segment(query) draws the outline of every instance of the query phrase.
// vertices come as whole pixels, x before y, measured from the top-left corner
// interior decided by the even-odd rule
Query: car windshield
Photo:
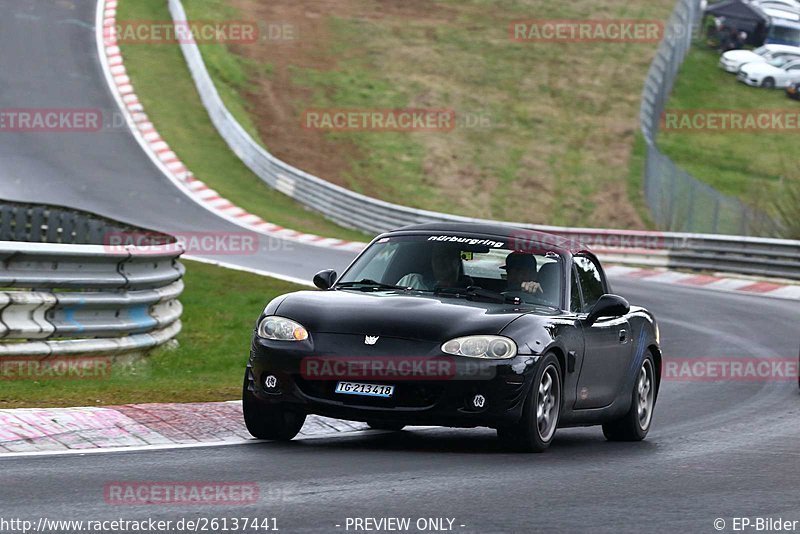
[[[752,51],[756,54],[762,56],[766,56],[770,55],[770,52],[768,47],[766,46],[762,46]]]
[[[796,45],[800,44],[800,29],[791,27],[777,26],[772,26],[769,31],[769,37],[771,40]]]
[[[435,293],[445,296],[499,296],[501,300],[518,301],[524,303],[560,307],[561,286],[563,258],[555,248],[538,243],[531,243],[516,251],[505,237],[466,237],[443,235],[413,235],[382,238],[367,249],[352,266],[336,283],[336,288],[405,290],[409,292]]]
[[[774,57],[768,61],[769,64],[776,67],[782,67],[792,59],[792,58],[785,56],[776,56],[778,57]]]

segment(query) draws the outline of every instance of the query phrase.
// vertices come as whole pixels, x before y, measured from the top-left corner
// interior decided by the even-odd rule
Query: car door
[[[602,318],[590,325],[585,320],[590,310],[601,296],[609,292],[603,272],[596,260],[590,256],[575,255],[573,265],[573,287],[580,289],[580,300],[573,299],[573,306],[580,305],[580,309],[576,311],[582,326],[585,344],[585,351],[578,381],[578,393],[575,409],[602,408],[612,403],[621,389],[630,362],[632,347],[630,324],[625,316],[614,318]]]
[[[787,86],[793,82],[800,81],[800,61],[794,61],[785,67],[786,73],[785,79],[783,81],[782,85]]]

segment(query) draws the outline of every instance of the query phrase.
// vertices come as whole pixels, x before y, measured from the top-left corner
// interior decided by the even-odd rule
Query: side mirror
[[[313,278],[314,285],[320,289],[325,290],[330,289],[336,281],[337,275],[336,271],[331,269],[319,271]]]
[[[630,306],[627,300],[620,296],[611,294],[603,294],[594,305],[588,315],[586,320],[589,324],[593,324],[597,319],[605,317],[620,317],[630,312]]]

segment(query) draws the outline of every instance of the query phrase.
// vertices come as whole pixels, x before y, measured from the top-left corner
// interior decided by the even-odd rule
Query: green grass
[[[367,236],[360,232],[339,227],[268,187],[233,154],[214,128],[198,95],[178,45],[130,43],[121,45],[127,71],[148,115],[164,139],[196,176],[235,204],[267,221],[300,231],[353,240],[366,240]],[[265,71],[267,67],[251,65],[242,59],[231,55],[223,45],[203,45],[203,53],[224,101],[231,111],[252,135],[256,131],[237,93],[246,87],[248,79],[256,73]],[[171,20],[164,0],[124,0],[119,3],[118,22],[126,20]],[[232,13],[221,0],[205,0],[201,2],[187,2],[192,15],[205,20],[230,17]]]
[[[289,66],[291,90],[298,95],[292,113],[298,121],[307,107],[354,108],[420,107],[454,109],[460,121],[452,132],[339,132],[325,134],[327,140],[344,148],[346,170],[331,170],[348,188],[410,206],[480,217],[564,225],[646,227],[640,207],[630,203],[640,192],[626,192],[642,82],[656,45],[617,43],[514,43],[508,37],[508,23],[515,19],[590,18],[667,19],[674,1],[660,0],[641,5],[615,0],[550,3],[539,0],[510,1],[444,0],[428,4],[419,16],[405,17],[391,11],[380,18],[347,14],[364,6],[357,1],[343,2],[342,15],[323,13],[327,39],[314,53],[328,59],[323,68]],[[296,206],[264,193],[254,194],[254,178],[221,149],[204,114],[200,112],[176,47],[129,45],[123,49],[136,88],[156,125],[199,177],[241,206],[277,223],[299,228]],[[257,64],[224,45],[205,45],[200,48],[216,84],[232,112],[251,134],[256,131],[250,102],[267,101],[258,91],[273,75],[276,60],[287,50],[278,45]],[[228,0],[194,0],[185,3],[190,19],[241,19]],[[163,0],[122,0],[119,18],[167,19]],[[485,121],[481,128],[464,124],[469,117]],[[318,227],[317,220],[306,215],[311,231]],[[303,161],[289,161],[302,168]],[[271,139],[260,140],[267,147]]]
[[[647,147],[643,136],[639,130],[636,134],[630,160],[630,164],[628,172],[628,200],[642,219],[650,227],[654,227],[651,215],[644,196],[644,175],[646,160]]]
[[[787,181],[800,179],[800,169],[797,162],[797,132],[778,132],[760,131],[756,133],[721,130],[716,132],[661,131],[658,140],[659,148],[680,166],[696,177],[723,193],[738,197],[750,204],[769,209],[769,203],[782,192]],[[667,110],[783,110],[800,112],[799,103],[787,98],[783,90],[769,90],[750,87],[738,82],[733,74],[725,72],[717,66],[719,54],[701,44],[696,44],[684,63],[667,106]]]
[[[328,134],[329,139],[358,147],[347,177],[347,186],[418,207],[481,217],[569,225],[605,226],[635,226],[643,224],[627,206],[609,208],[604,192],[612,188],[622,192],[622,203],[627,203],[625,172],[635,129],[638,95],[653,45],[593,43],[512,43],[507,37],[508,20],[529,17],[533,11],[540,18],[573,16],[572,7],[538,2],[493,2],[466,1],[432,3],[450,13],[450,22],[393,18],[330,18],[332,69],[293,69],[293,84],[314,94],[311,101],[297,104],[326,108],[364,108],[417,107],[422,99],[427,107],[454,109],[458,117],[479,116],[487,118],[487,127],[471,128],[462,123],[448,133],[401,133],[341,132]],[[595,7],[607,17],[658,17],[667,14],[663,6],[637,7],[609,2]],[[619,76],[620,65],[626,65],[624,76]]]
[[[303,288],[297,285],[262,276],[184,260],[186,266],[185,289],[180,299],[184,307],[182,331],[178,337],[179,347],[174,349],[159,348],[133,365],[115,365],[109,377],[93,379],[55,379],[35,381],[2,380],[0,390],[0,408],[108,405],[149,402],[190,402],[231,400],[240,398],[243,373],[249,352],[250,337],[254,323],[267,302],[278,295]]]

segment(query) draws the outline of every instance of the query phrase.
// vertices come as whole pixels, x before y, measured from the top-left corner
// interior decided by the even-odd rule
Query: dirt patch
[[[275,156],[331,182],[392,202],[472,216],[546,224],[645,227],[629,200],[626,180],[641,86],[653,50],[634,46],[526,44],[512,44],[507,36],[508,20],[540,12],[555,16],[562,9],[532,1],[522,6],[488,5],[482,2],[440,3],[429,0],[269,0],[229,0],[244,18],[268,24],[286,24],[296,29],[296,39],[237,46],[233,51],[257,65],[251,88],[244,96],[260,137]],[[446,134],[409,133],[392,140],[377,133],[338,135],[302,127],[303,111],[313,107],[334,108],[363,89],[365,96],[357,102],[401,102],[408,107],[453,109],[458,113],[485,115],[491,123],[485,130],[459,127]],[[610,12],[627,13],[624,0],[605,1]],[[666,15],[673,0],[660,0],[651,17],[661,8]],[[625,64],[626,76],[620,76],[619,66]]]
[[[259,65],[269,65],[269,72],[258,75],[252,80],[253,88],[244,94],[250,113],[262,139],[273,155],[306,171],[340,185],[345,185],[344,175],[350,170],[349,158],[360,158],[360,153],[353,143],[328,141],[323,132],[302,127],[302,103],[307,103],[312,95],[308,89],[295,86],[291,80],[291,67],[322,69],[335,68],[336,60],[325,45],[331,40],[327,27],[327,15],[339,9],[348,2],[319,1],[306,5],[290,0],[264,2],[260,0],[232,0],[232,5],[240,11],[245,19],[278,26],[285,25],[293,29],[295,39],[263,40],[256,44],[239,45],[232,48],[234,52]]]
[[[388,17],[408,17],[416,20],[445,21],[452,17],[448,10],[440,8],[433,10],[427,0],[387,0],[366,2],[359,0],[317,0],[305,3],[294,0],[231,0],[231,5],[241,13],[243,19],[259,21],[263,25],[286,25],[292,28],[294,39],[267,39],[255,44],[232,45],[233,52],[259,65],[269,65],[269,72],[257,75],[252,81],[254,87],[245,93],[249,111],[262,139],[272,154],[308,172],[340,185],[353,186],[352,180],[348,179],[352,170],[352,163],[365,156],[355,143],[340,139],[330,140],[325,132],[302,127],[303,112],[309,107],[313,107],[311,91],[292,82],[292,69],[303,68],[324,70],[335,69],[342,57],[329,48],[333,39],[329,27],[330,17],[349,19],[382,19]],[[368,182],[360,188],[366,194],[379,193],[379,187],[371,188]]]

